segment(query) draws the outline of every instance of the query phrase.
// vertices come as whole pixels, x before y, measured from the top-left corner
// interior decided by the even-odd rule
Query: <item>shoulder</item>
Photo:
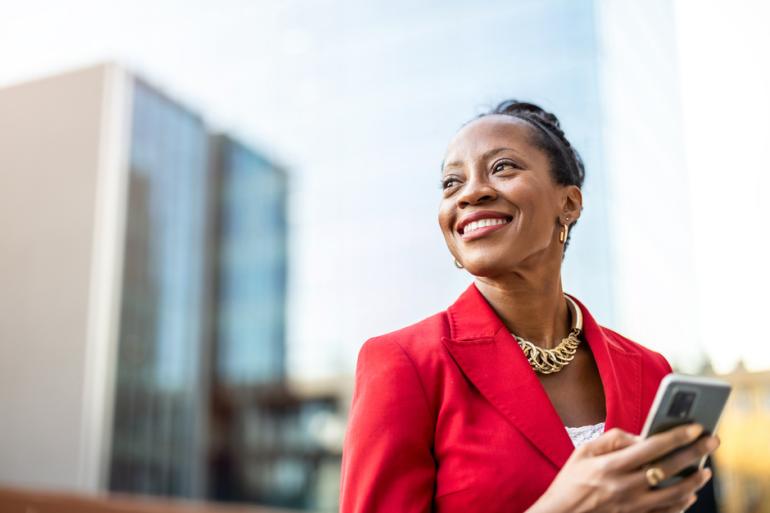
[[[662,354],[647,347],[611,329],[601,325],[600,327],[610,341],[617,348],[627,353],[639,354],[645,367],[651,367],[664,375],[672,372],[672,368],[669,362]]]
[[[387,375],[386,381],[391,380],[394,387],[401,389],[418,385],[427,398],[433,398],[436,387],[447,368],[451,366],[451,359],[443,345],[441,338],[449,335],[448,321],[446,311],[442,311],[407,326],[369,338],[360,346],[356,366],[356,380],[360,383],[371,382],[370,378]]]
[[[369,338],[363,344],[360,351],[371,351],[388,352],[383,347],[397,347],[411,358],[419,359],[425,355],[435,352],[442,344],[441,338],[449,335],[448,321],[446,311],[441,311],[407,326]]]
[[[437,377],[447,365],[445,352],[442,347],[441,338],[448,330],[444,312],[440,312],[417,322],[399,329],[369,338],[359,348],[356,364],[353,406],[357,404],[379,404],[381,409],[386,407],[381,403],[393,400],[399,402],[390,409],[395,411],[404,408],[404,397],[411,397],[415,402],[409,407],[420,405],[423,411],[430,416],[435,415],[436,410],[435,397]]]

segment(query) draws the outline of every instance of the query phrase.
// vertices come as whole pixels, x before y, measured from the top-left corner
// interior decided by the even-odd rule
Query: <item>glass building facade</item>
[[[112,447],[108,485],[112,490],[167,495],[196,496],[200,494],[204,473],[206,409],[207,299],[206,255],[208,227],[208,136],[202,120],[136,79],[133,86],[128,203]]]
[[[285,305],[287,245],[287,182],[285,173],[263,157],[232,138],[221,135],[212,138],[212,162],[216,184],[214,194],[217,203],[215,280],[217,306],[214,323],[214,391],[212,399],[212,471],[209,486],[210,497],[220,501],[250,502],[291,507],[313,506],[315,475],[323,452],[313,437],[307,421],[315,411],[330,412],[338,407],[333,396],[305,400],[291,393],[285,383]]]
[[[297,447],[296,435],[263,451],[276,432],[291,435],[304,402],[286,392],[285,383],[286,218],[287,180],[284,172],[244,145],[224,135],[210,136],[202,119],[137,79],[133,81],[128,198],[109,484],[110,490],[135,493],[299,504],[310,470],[300,454],[288,459],[279,457],[281,448]],[[277,484],[271,482],[272,468],[279,469]]]
[[[215,324],[216,348],[216,380],[226,386],[272,383],[283,379],[285,366],[284,318],[285,314],[287,231],[286,211],[287,185],[285,173],[244,145],[226,136],[212,137],[213,158],[218,192],[216,251],[217,308]]]

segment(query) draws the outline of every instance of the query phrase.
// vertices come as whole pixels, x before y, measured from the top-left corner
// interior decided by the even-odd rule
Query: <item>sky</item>
[[[100,2],[96,0],[0,2],[0,86],[108,60],[119,62],[201,114],[216,128],[230,132],[290,169],[290,243],[289,372],[295,376],[318,377],[353,370],[356,349],[368,337],[409,324],[446,307],[471,280],[454,269],[436,222],[439,162],[453,130],[484,107],[510,94],[510,79],[494,73],[506,54],[498,43],[521,34],[525,45],[545,45],[536,35],[553,27],[517,27],[515,15],[538,4],[532,0],[513,2],[409,2],[190,0]],[[606,160],[619,213],[640,227],[635,239],[651,266],[639,280],[631,276],[641,253],[632,256],[633,241],[618,252],[616,293],[623,300],[612,326],[680,362],[694,351],[706,351],[720,371],[730,370],[741,357],[751,369],[770,368],[770,338],[763,327],[769,287],[763,201],[768,189],[768,166],[770,66],[767,61],[769,8],[761,2],[677,0],[672,11],[673,48],[656,48],[656,34],[639,31],[637,48],[648,48],[656,62],[672,63],[670,80],[676,98],[660,116],[661,128],[671,121],[678,128],[659,132],[675,138],[682,165],[671,201],[681,201],[682,218],[667,228],[643,211],[656,203],[655,185],[633,211],[634,180],[611,165],[631,161],[630,168],[642,173],[646,155],[633,146]],[[673,268],[644,240],[656,240],[655,231],[665,232],[668,242],[686,238],[687,252]],[[668,313],[666,329],[678,320],[671,310],[679,303],[687,312],[676,332],[689,334],[685,345],[652,329],[654,314]],[[611,44],[622,36],[621,14],[596,24]],[[670,305],[660,298],[666,293],[662,275],[687,273]],[[614,113],[635,112],[634,97],[611,97]],[[604,82],[622,90],[622,76],[607,68]],[[600,13],[622,4],[632,11],[634,2],[598,2]],[[528,70],[510,70],[526,94]],[[615,222],[614,233],[625,233],[629,225]]]

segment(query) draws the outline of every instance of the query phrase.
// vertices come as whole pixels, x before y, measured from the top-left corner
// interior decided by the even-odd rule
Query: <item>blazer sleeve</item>
[[[672,367],[667,359],[661,353],[657,352],[655,352],[656,355],[659,359],[663,368],[664,368],[665,372],[665,374],[669,374],[673,372],[673,371]]]
[[[434,421],[424,388],[413,361],[395,340],[375,337],[366,341],[359,351],[356,368],[355,382],[349,418],[343,445],[340,490],[340,513],[425,513],[431,511],[436,479],[436,465],[433,452]]]

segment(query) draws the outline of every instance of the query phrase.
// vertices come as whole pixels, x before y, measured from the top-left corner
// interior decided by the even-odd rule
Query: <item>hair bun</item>
[[[501,114],[519,116],[523,115],[530,118],[534,118],[555,128],[561,129],[559,121],[557,117],[551,113],[532,103],[519,101],[510,99],[512,100],[506,100],[498,104],[489,114]]]

